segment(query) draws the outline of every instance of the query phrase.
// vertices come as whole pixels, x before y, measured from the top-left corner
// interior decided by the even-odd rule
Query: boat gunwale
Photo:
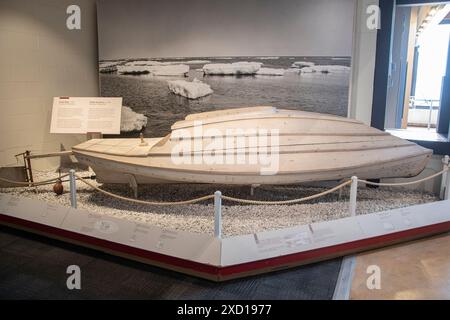
[[[312,113],[311,117],[305,114],[299,115],[291,114],[293,115],[288,115],[281,113],[275,113],[271,114],[257,114],[257,116],[254,114],[243,114],[241,118],[237,118],[229,116],[222,117],[224,118],[230,117],[232,119],[226,119],[212,118],[208,120],[182,120],[175,123],[171,126],[171,131],[190,128],[196,127],[195,122],[200,122],[204,125],[217,124],[230,122],[234,122],[246,120],[260,120],[274,118],[278,120],[283,119],[302,119],[309,120],[328,121],[341,122],[360,125],[364,125],[364,123],[360,121],[353,119],[335,116],[329,115],[331,116],[326,115],[316,114],[319,116],[316,117],[312,116],[317,113]],[[287,110],[290,111],[296,111],[292,110]],[[309,112],[304,111],[305,113]]]
[[[393,139],[390,140],[386,139],[374,140],[376,139],[370,140],[365,140],[345,141],[321,142],[321,143],[314,142],[308,143],[302,143],[284,144],[278,146],[301,146],[318,145],[322,145],[341,144],[362,143],[370,143],[381,142],[385,141],[386,142],[391,141],[395,141],[400,140],[396,137],[391,135],[389,136]],[[414,143],[408,140],[399,139],[401,140],[406,144],[411,145],[415,145]],[[374,138],[377,137],[381,137],[385,135],[379,135],[381,136],[376,135],[378,136],[373,136]],[[213,138],[208,138],[211,139]]]
[[[313,136],[322,137],[320,136],[347,137],[356,136],[367,137],[374,136],[372,137],[385,136],[394,136],[387,132],[381,131],[380,132],[364,133],[341,133],[337,134],[331,133],[302,133],[298,132],[292,133],[279,133],[278,136],[295,136],[293,137],[300,136],[305,136],[309,137]],[[199,136],[179,137],[170,137],[169,141],[178,141],[188,140],[207,139],[220,138],[237,137],[235,138],[242,137],[246,138],[249,137],[256,137],[260,136],[256,133],[254,134],[247,134],[225,135],[217,135],[213,136],[203,135]]]
[[[223,116],[227,116],[247,114],[267,113],[271,112],[272,114],[279,110],[275,107],[271,106],[256,106],[254,107],[238,107],[229,109],[221,110],[216,110],[197,113],[187,115],[183,121],[194,121],[204,119],[210,119],[219,117]]]
[[[241,172],[233,172],[211,171],[199,170],[185,169],[161,167],[157,167],[140,164],[129,163],[116,159],[97,157],[94,155],[85,154],[90,152],[79,152],[81,155],[95,157],[100,160],[123,164],[129,166],[134,166],[154,170],[162,170],[194,174],[222,175],[229,176],[233,175],[250,176],[264,176],[260,174]],[[424,147],[424,150],[414,155],[405,156],[390,160],[369,162],[365,164],[345,167],[341,168],[320,169],[300,171],[288,171],[276,173],[276,174],[270,176],[279,176],[301,174],[305,174],[325,172],[330,172],[338,170],[348,170],[355,169],[394,162],[421,157],[431,157],[433,153],[432,150],[426,149]],[[129,157],[117,155],[113,155],[111,156],[122,158],[129,158]],[[166,180],[169,181],[179,181],[177,180]]]
[[[291,152],[287,151],[280,151],[275,153],[282,154],[294,154],[317,153],[325,153],[329,152],[331,153],[353,151],[362,151],[375,150],[396,148],[409,147],[415,147],[411,144],[399,144],[397,145],[386,146],[370,147],[360,147],[352,149],[351,148],[343,149],[314,150],[294,151]],[[189,155],[199,155],[207,153],[211,153],[214,155],[221,154],[228,155],[251,154],[259,154],[262,152],[243,152],[225,153],[229,150],[236,150],[236,148],[232,149],[208,150],[199,152],[183,153],[182,156]],[[147,156],[164,157],[171,156],[171,153],[151,153]],[[293,145],[278,146],[281,147],[292,147]],[[247,149],[254,149],[260,147],[253,147]],[[270,146],[265,146],[262,148],[270,148]],[[269,155],[273,153],[268,152]],[[218,150],[221,153],[217,153]]]
[[[375,150],[396,148],[405,147],[413,147],[417,145],[407,140],[401,140],[402,144],[395,139],[391,140],[360,141],[340,142],[318,143],[293,144],[273,145],[262,146],[262,148],[269,148],[273,147],[278,148],[285,147],[308,146],[318,145],[325,146],[336,144],[344,144],[349,145],[355,143],[364,143],[387,142],[396,142],[396,144],[383,146],[374,147],[366,146],[368,147],[346,148],[336,149],[314,150],[296,151],[292,152],[286,151],[281,151],[277,153],[282,154],[311,153],[320,153],[331,152],[329,153],[352,151],[360,151]],[[120,156],[132,158],[159,157],[169,156],[173,153],[152,152],[153,147],[145,154],[139,154],[129,155],[114,153],[106,151],[100,151],[72,148],[75,150],[115,156]],[[216,155],[219,151],[225,154],[229,150],[233,150],[246,149],[244,148],[229,148],[231,149],[209,150],[202,150],[202,154],[208,152],[212,152]],[[191,152],[183,155],[190,155],[201,154]],[[246,148],[249,149],[259,148],[261,146]],[[246,154],[254,154],[247,152],[240,152]],[[232,154],[240,154],[236,152]]]

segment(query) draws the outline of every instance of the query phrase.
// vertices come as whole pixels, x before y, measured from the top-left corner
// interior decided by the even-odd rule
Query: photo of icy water
[[[305,62],[312,63],[317,66],[343,66],[350,67],[350,57],[236,57],[231,58],[191,57],[175,59],[177,63],[190,66],[187,76],[124,75],[117,73],[100,73],[101,96],[123,97],[123,105],[130,107],[136,112],[143,114],[148,118],[147,125],[143,132],[146,137],[159,137],[168,134],[173,123],[184,118],[187,114],[238,107],[269,106],[346,116],[349,90],[350,71],[346,72],[326,72],[300,73],[298,69],[291,68],[294,62]],[[286,69],[284,76],[254,75],[243,76],[235,75],[226,76],[206,75],[201,70],[204,64],[190,64],[186,62],[194,60],[206,60],[212,63],[257,62],[262,63],[262,68]],[[197,79],[209,85],[214,92],[210,95],[196,99],[189,99],[171,92],[168,87],[168,81],[177,79],[189,81]],[[166,59],[157,59],[158,62],[165,62],[174,61],[174,57]],[[127,135],[139,135],[135,132]]]

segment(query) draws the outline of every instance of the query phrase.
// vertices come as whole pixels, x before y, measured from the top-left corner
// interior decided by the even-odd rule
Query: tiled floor
[[[373,299],[377,300],[382,299],[396,300],[411,299],[450,299],[450,233],[449,235],[439,236],[358,255],[356,259],[356,263],[350,297],[350,299]],[[373,265],[379,266],[381,271],[381,290],[369,290],[366,283],[370,274],[367,273],[367,268]]]
[[[214,300],[218,299],[231,300],[255,300],[285,299],[290,300],[309,299],[318,300],[332,298],[341,262],[341,258],[279,272],[221,283],[217,283],[195,278],[120,258],[103,253],[0,226],[0,299],[161,299]],[[81,270],[81,290],[68,290],[66,284],[68,275],[65,271],[69,265],[78,265]]]

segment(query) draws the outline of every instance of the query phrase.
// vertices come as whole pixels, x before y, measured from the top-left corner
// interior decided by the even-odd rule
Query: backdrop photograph
[[[141,130],[146,137],[159,137],[169,133],[172,124],[189,114],[231,108],[258,106],[269,106],[346,116],[348,104],[355,0],[193,0],[189,1],[181,0],[97,0],[99,58],[99,72],[101,95],[109,97],[123,97],[122,124],[122,135],[136,135]]]

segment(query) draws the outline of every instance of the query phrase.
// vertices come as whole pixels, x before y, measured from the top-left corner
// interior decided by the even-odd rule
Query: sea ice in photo
[[[185,61],[171,61],[159,62],[158,66],[159,65],[163,66],[168,65],[173,65],[186,64],[190,65],[205,64],[211,63],[211,61],[209,60],[189,60]],[[153,62],[155,62],[154,60]]]
[[[297,75],[301,73],[301,69],[297,68],[290,68],[285,70],[285,74],[297,74]]]
[[[198,60],[178,61],[165,61],[163,62],[157,61],[153,60],[144,60],[130,61],[125,64],[127,66],[167,66],[171,65],[190,64],[206,64],[212,62],[209,60]],[[184,58],[179,58],[180,60]]]
[[[187,61],[183,61],[183,63],[188,64],[207,64],[212,62],[209,60],[189,60]]]
[[[291,67],[294,68],[300,68],[307,67],[311,67],[315,65],[316,64],[312,62],[300,61],[296,61],[298,62],[294,62]]]
[[[241,56],[225,61],[222,57],[198,56],[178,58],[172,57],[163,58],[157,61],[153,58],[135,58],[120,62],[118,68],[122,71],[147,72],[145,76],[125,76],[121,73],[101,73],[101,96],[123,97],[124,104],[136,112],[147,116],[147,125],[143,130],[145,137],[159,137],[170,131],[171,125],[175,122],[184,119],[188,113],[197,113],[241,106],[250,106],[265,105],[346,116],[347,115],[350,72],[334,72],[326,75],[319,72],[300,75],[302,68],[291,68],[293,62],[313,62],[317,66],[329,66],[333,65],[350,66],[350,61],[336,61],[329,57],[280,56],[278,60],[261,60],[256,57]],[[203,64],[187,64],[191,61],[207,61],[214,61],[208,65],[220,64],[233,74],[229,76],[217,75],[204,75]],[[152,76],[156,69],[162,68],[166,70],[174,66],[166,64],[176,62],[187,66],[181,72],[189,71],[186,75],[175,75],[170,77]],[[214,92],[202,98],[192,99],[199,96],[199,83],[193,84],[195,78],[201,80],[204,85],[209,85]],[[183,80],[187,83],[189,92],[179,84],[170,91],[168,81]],[[124,66],[125,62],[134,62],[153,64],[145,66]],[[247,76],[240,76],[239,72],[244,70],[252,73]],[[224,71],[210,68],[211,72]]]
[[[121,115],[121,124],[120,129],[122,132],[126,132],[141,131],[147,124],[147,117],[144,115],[133,111],[130,107],[124,106],[122,106]]]
[[[262,60],[277,60],[281,58],[279,57],[260,57],[257,59]]]
[[[186,76],[190,69],[188,65],[181,64],[179,65],[155,66],[151,67],[151,71],[149,72],[153,75],[158,76],[177,76],[181,75]]]
[[[148,74],[156,76],[185,76],[189,71],[189,65],[144,65],[146,66],[140,65],[125,65],[123,66],[118,66],[118,73],[125,75],[137,75]]]
[[[117,66],[119,62],[101,62],[99,65],[99,72],[102,73],[109,73],[116,72],[117,70]]]
[[[253,75],[257,73],[263,64],[259,62],[236,62],[234,63],[207,64],[203,68],[203,70],[206,75]]]
[[[117,66],[117,71],[119,74],[128,75],[134,75],[149,74],[150,72],[150,67],[141,65],[139,66],[130,65],[124,64],[126,65]]]
[[[209,85],[195,78],[192,82],[187,81],[183,80],[178,80],[168,81],[169,90],[173,93],[191,99],[197,99],[209,95],[213,93],[213,91]]]
[[[157,66],[162,65],[162,63],[157,61],[151,60],[137,60],[135,61],[130,61],[125,64],[125,66]]]
[[[256,75],[274,76],[284,76],[284,75],[286,71],[285,69],[264,68],[263,68],[261,68],[257,71]]]
[[[350,72],[351,68],[347,66],[333,65],[323,65],[319,66],[315,66],[303,68],[301,69],[301,73],[343,73]]]
[[[120,63],[115,61],[110,61],[108,62],[101,62],[99,63],[99,67],[103,68],[116,66]]]

